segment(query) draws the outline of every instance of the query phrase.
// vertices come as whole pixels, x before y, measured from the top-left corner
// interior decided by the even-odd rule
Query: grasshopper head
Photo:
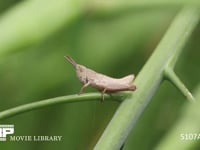
[[[77,64],[75,68],[76,68],[76,72],[77,76],[81,82],[85,84],[86,82],[87,84],[87,68],[85,66]]]
[[[85,66],[77,64],[70,56],[64,56],[67,61],[72,64],[76,71],[77,76],[79,79],[83,84],[87,83],[87,73],[86,75],[87,68]]]

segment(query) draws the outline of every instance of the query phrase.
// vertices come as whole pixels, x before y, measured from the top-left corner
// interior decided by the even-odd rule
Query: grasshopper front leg
[[[88,83],[84,84],[80,90],[80,93],[79,91],[78,95],[82,94],[84,89],[91,84],[89,83],[91,82],[86,82]]]

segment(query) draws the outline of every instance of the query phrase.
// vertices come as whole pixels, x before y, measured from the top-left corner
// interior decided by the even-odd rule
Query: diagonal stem
[[[177,16],[169,28],[167,32],[158,46],[137,77],[134,84],[138,87],[136,91],[130,96],[125,99],[121,104],[99,140],[94,149],[97,150],[114,150],[118,149],[122,146],[129,134],[135,123],[149,102],[161,83],[164,77],[164,70],[167,66],[169,61],[176,55],[183,50],[183,47],[192,33],[199,20],[199,14],[196,8],[184,8]]]

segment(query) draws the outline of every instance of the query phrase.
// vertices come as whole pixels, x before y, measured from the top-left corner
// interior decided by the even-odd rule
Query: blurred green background
[[[2,111],[19,105],[59,96],[74,94],[80,90],[81,86],[71,65],[64,59],[63,55],[69,55],[75,59],[78,63],[83,64],[97,71],[113,77],[120,77],[134,73],[136,76],[159,42],[180,8],[176,7],[168,7],[164,9],[153,7],[146,8],[138,6],[132,9],[128,9],[109,6],[108,8],[103,5],[93,3],[93,1],[87,1],[87,5],[77,0],[73,1],[65,0],[56,2],[44,0],[43,1],[35,0],[24,1],[20,0],[0,0],[0,110]],[[47,150],[61,149],[78,150],[92,149],[120,103],[112,101],[107,101],[103,103],[98,102],[83,102],[57,105],[26,113],[7,119],[1,120],[0,124],[15,124],[15,135],[59,135],[63,136],[61,142],[0,142],[0,149],[7,149],[24,150],[28,149]],[[168,82],[164,82],[160,87],[156,94],[138,121],[128,139],[124,149],[129,150],[133,149],[142,150],[146,150],[153,149],[174,123],[178,117],[183,104],[187,102],[183,96]],[[200,52],[198,51],[200,34],[198,26],[187,45],[179,60],[175,70],[179,76],[189,89],[193,91],[198,86],[200,74],[199,64]],[[84,92],[93,92],[97,90],[89,88]]]

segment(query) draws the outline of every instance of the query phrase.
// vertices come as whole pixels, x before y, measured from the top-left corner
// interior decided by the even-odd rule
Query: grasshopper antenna
[[[77,63],[69,56],[64,56],[65,59],[69,62],[75,67],[76,67]]]

